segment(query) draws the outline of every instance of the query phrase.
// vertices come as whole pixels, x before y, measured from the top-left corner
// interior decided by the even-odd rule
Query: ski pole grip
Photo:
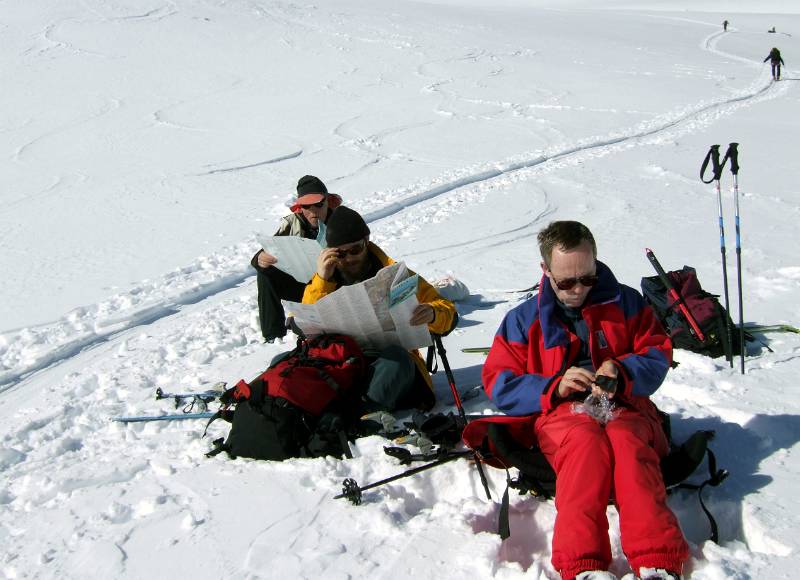
[[[738,159],[738,147],[739,143],[731,142],[726,153],[726,157],[731,159],[731,173],[734,175],[738,175],[739,168]]]
[[[711,146],[702,164],[700,174],[701,182],[709,184],[720,179],[722,169],[721,169],[719,161],[719,149],[720,145],[716,144]],[[712,176],[710,180],[705,180],[704,176],[710,160],[712,163]]]

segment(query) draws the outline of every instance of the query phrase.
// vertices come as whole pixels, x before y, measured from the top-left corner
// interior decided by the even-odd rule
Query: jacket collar
[[[566,346],[569,342],[568,332],[562,323],[558,320],[555,312],[557,299],[548,277],[543,275],[540,284],[540,290],[537,297],[538,301],[539,318],[542,329],[545,349],[557,346]],[[615,302],[619,302],[621,290],[619,283],[611,271],[605,264],[598,260],[596,262],[599,281],[590,291],[581,310],[595,305]]]

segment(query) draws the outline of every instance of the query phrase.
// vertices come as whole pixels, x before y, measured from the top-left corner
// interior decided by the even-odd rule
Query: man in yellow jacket
[[[317,270],[312,279],[306,286],[302,299],[303,303],[313,303],[343,286],[359,283],[372,277],[382,268],[395,262],[369,239],[370,229],[358,212],[340,205],[327,220],[326,238],[327,248],[322,251],[317,261]],[[435,401],[431,378],[418,351],[407,351],[399,346],[391,346],[380,351],[364,351],[370,362],[369,378],[364,396],[366,411],[392,410],[415,407],[428,410]],[[412,314],[410,324],[415,325],[427,324],[431,333],[443,335],[451,331],[457,322],[458,317],[453,303],[441,297],[432,285],[420,277],[417,292],[419,305]]]

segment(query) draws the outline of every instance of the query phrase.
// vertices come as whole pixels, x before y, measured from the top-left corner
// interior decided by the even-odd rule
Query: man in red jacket
[[[564,579],[615,579],[608,571],[611,555],[606,508],[611,498],[619,513],[622,547],[636,576],[645,579],[679,579],[689,550],[676,519],[666,503],[666,493],[659,465],[669,446],[650,398],[665,378],[671,362],[671,342],[652,311],[637,291],[619,283],[606,265],[596,259],[596,243],[587,227],[576,221],[556,221],[538,235],[543,273],[539,294],[507,313],[496,336],[482,372],[484,387],[495,404],[523,429],[533,428],[540,447],[557,474],[555,500],[557,511],[552,549],[552,563]],[[615,406],[613,417],[605,423],[580,410],[579,403],[590,394],[609,397]],[[615,384],[615,391],[608,393],[608,382]]]

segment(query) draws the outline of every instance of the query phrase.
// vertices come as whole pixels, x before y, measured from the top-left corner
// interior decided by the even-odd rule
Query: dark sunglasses
[[[325,202],[325,200],[323,200],[313,204],[301,205],[300,207],[304,209],[318,208],[322,208]]]
[[[362,239],[358,245],[345,249],[338,248],[337,250],[340,256],[348,255],[355,256],[361,254],[364,250],[366,246],[366,240]]]
[[[579,283],[586,287],[591,287],[597,284],[600,278],[596,275],[587,275],[576,278],[569,278],[561,280],[556,280],[554,276],[551,278],[559,290],[569,290],[575,287]]]

